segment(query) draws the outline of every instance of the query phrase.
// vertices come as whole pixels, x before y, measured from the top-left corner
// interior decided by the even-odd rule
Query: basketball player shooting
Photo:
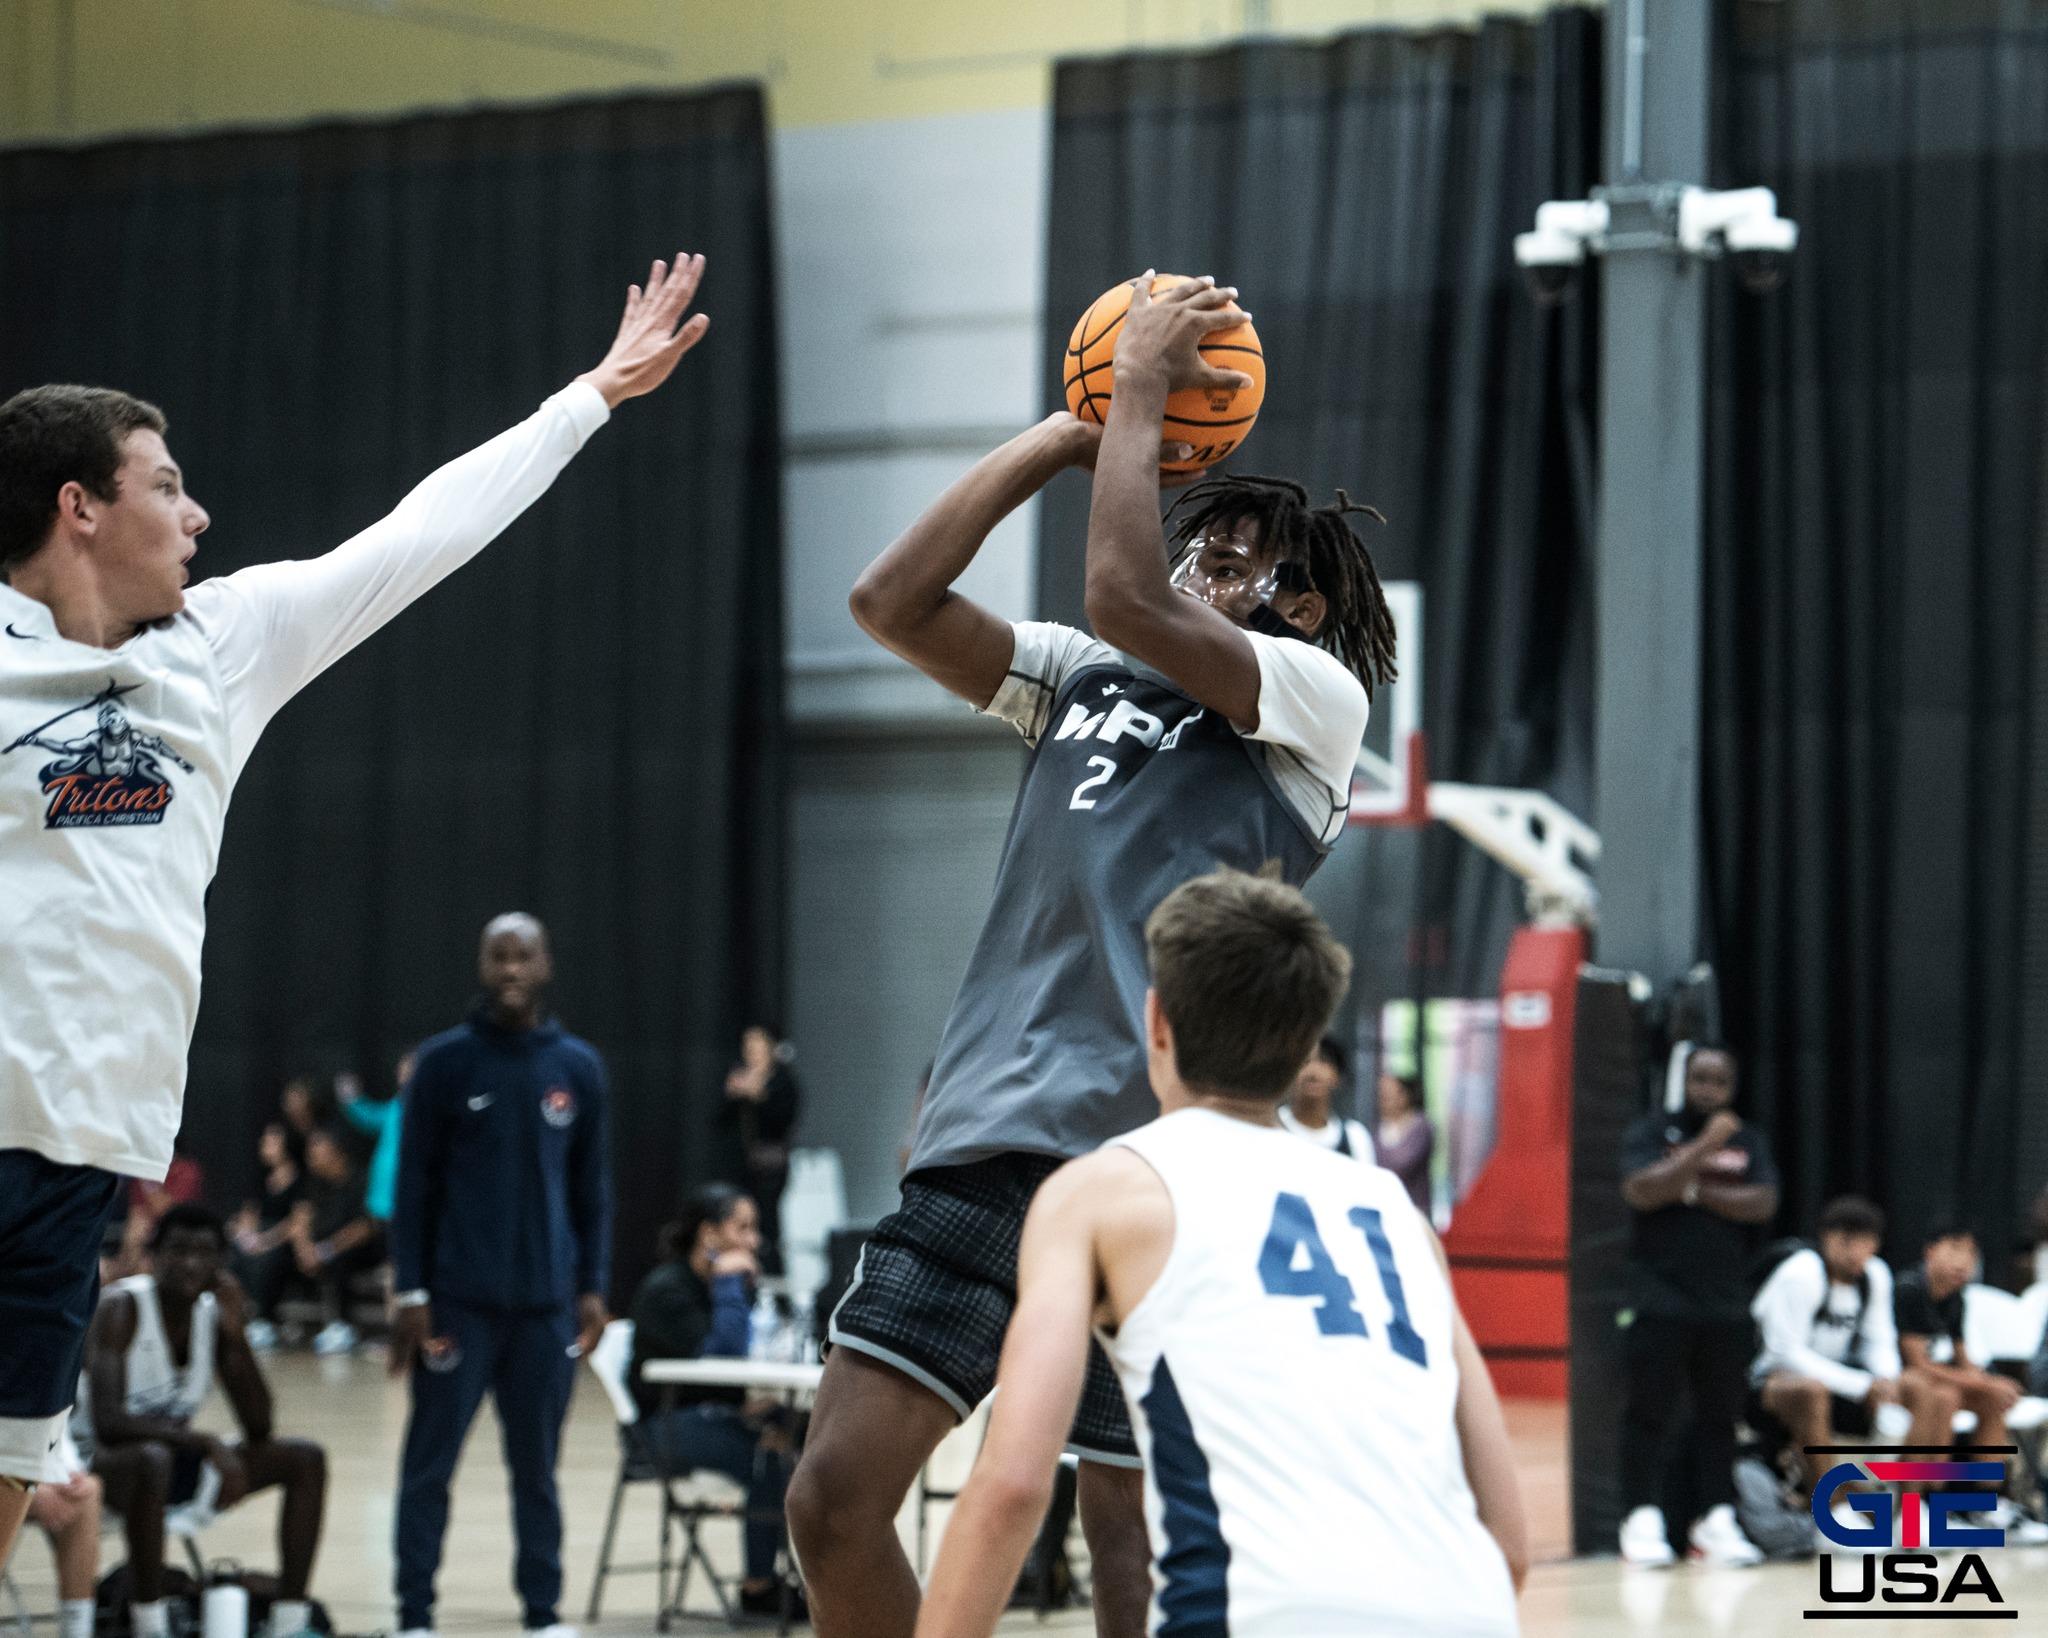
[[[1015,1297],[1017,1243],[1032,1196],[1057,1166],[1156,1116],[1142,1045],[1145,917],[1173,888],[1221,863],[1307,880],[1342,829],[1372,686],[1393,676],[1393,625],[1367,550],[1347,524],[1348,501],[1317,510],[1293,483],[1229,477],[1190,489],[1168,553],[1159,511],[1162,416],[1172,389],[1240,383],[1197,353],[1203,336],[1242,321],[1231,291],[1195,280],[1150,299],[1149,277],[1135,283],[1104,429],[1057,413],[978,462],[867,569],[851,595],[855,617],[872,636],[975,706],[1015,725],[1032,745],[985,925],[944,1030],[897,1211],[876,1228],[830,1327],[831,1354],[788,1508],[816,1624],[826,1638],[910,1638],[918,1608],[918,1584],[893,1528],[900,1503],[932,1449],[990,1390]],[[952,589],[996,525],[1061,469],[1094,467],[1085,603],[1096,637],[1062,625],[1001,620]],[[1150,1590],[1138,1452],[1115,1377],[1095,1353],[1068,1443],[1080,1455],[1079,1506],[1091,1553],[1098,1631],[1121,1638],[1143,1633]]]
[[[970,1638],[991,1633],[1051,1494],[1053,1471],[1089,1367],[1090,1330],[1102,1339],[1126,1396],[1145,1461],[1145,1509],[1155,1572],[1154,1631],[1253,1638],[1367,1632],[1394,1638],[1509,1638],[1516,1630],[1514,1591],[1527,1567],[1525,1531],[1505,1425],[1484,1364],[1457,1310],[1439,1247],[1395,1175],[1302,1142],[1279,1126],[1278,1109],[1348,984],[1350,959],[1299,892],[1279,883],[1222,871],[1183,884],[1156,909],[1146,928],[1154,987],[1145,1000],[1146,1051],[1162,1117],[1063,1167],[1042,1186],[1024,1227],[1015,1318],[1005,1344],[987,1438],[944,1535],[918,1638]]]
[[[197,539],[210,523],[167,448],[161,411],[118,391],[70,386],[33,387],[0,404],[0,872],[9,886],[0,897],[0,1566],[63,1430],[97,1293],[100,1240],[125,1178],[163,1179],[180,1123],[186,1059],[198,1005],[205,902],[231,792],[263,728],[292,695],[489,543],[538,498],[619,403],[657,388],[706,331],[706,316],[683,319],[703,273],[702,256],[653,263],[646,287],[633,286],[610,351],[527,420],[427,477],[390,515],[319,559],[256,566],[185,591]]]

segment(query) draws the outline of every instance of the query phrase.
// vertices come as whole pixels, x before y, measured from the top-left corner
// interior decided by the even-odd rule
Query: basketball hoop
[[[1384,587],[1395,626],[1399,677],[1377,698],[1355,771],[1347,822],[1377,828],[1418,828],[1432,822],[1446,823],[1524,882],[1529,919],[1540,926],[1594,926],[1599,898],[1591,873],[1600,856],[1600,835],[1545,792],[1429,781],[1421,714],[1423,641],[1420,587],[1411,582],[1391,582]]]

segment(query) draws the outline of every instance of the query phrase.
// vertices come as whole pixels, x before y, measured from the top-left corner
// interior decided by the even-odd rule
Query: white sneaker
[[[542,1628],[525,1628],[523,1634],[523,1638],[579,1638],[578,1631],[574,1626],[558,1622]]]
[[[1712,1567],[1746,1567],[1762,1563],[1764,1555],[1742,1532],[1731,1505],[1721,1504],[1691,1526],[1689,1540],[1693,1552],[1703,1564]]]
[[[245,1326],[245,1337],[253,1351],[266,1352],[274,1349],[277,1343],[277,1331],[274,1324],[260,1317],[249,1320]]]
[[[325,1326],[313,1339],[313,1350],[319,1357],[350,1353],[355,1347],[358,1339],[356,1329],[349,1322],[337,1320]]]
[[[1643,1567],[1669,1566],[1675,1562],[1675,1554],[1669,1543],[1662,1509],[1643,1505],[1631,1512],[1624,1521],[1620,1533],[1620,1552],[1625,1563]]]
[[[412,1628],[410,1629],[401,1629],[395,1634],[395,1638],[438,1638],[434,1628]]]

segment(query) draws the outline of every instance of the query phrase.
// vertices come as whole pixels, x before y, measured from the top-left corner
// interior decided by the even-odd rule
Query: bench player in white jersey
[[[1514,1590],[1526,1567],[1525,1533],[1503,1420],[1485,1368],[1459,1315],[1436,1241],[1394,1175],[1306,1145],[1277,1126],[1277,1106],[1348,984],[1349,958],[1297,890],[1278,882],[1220,871],[1177,888],[1146,924],[1153,988],[1145,1003],[1149,1068],[1163,1117],[1064,1167],[1040,1189],[1023,1232],[1017,1310],[1005,1343],[987,1439],[949,1525],[917,1629],[920,1638],[978,1638],[991,1632],[1046,1504],[1055,1464],[1081,1389],[1091,1329],[1119,1375],[1145,1464],[1145,1507],[1154,1560],[1151,1631],[1160,1638],[1499,1637],[1516,1632]]]
[[[615,340],[599,365],[547,400],[533,417],[430,475],[389,516],[320,558],[255,566],[185,591],[197,537],[209,524],[166,446],[162,412],[121,392],[72,386],[33,387],[0,404],[0,873],[0,1285],[0,1566],[62,1433],[96,1292],[99,1242],[125,1177],[163,1179],[180,1123],[186,1058],[198,1004],[205,903],[231,792],[262,730],[291,696],[488,543],[537,499],[620,401],[654,390],[706,329],[704,316],[682,320],[703,271],[702,257],[680,257],[631,290]]]

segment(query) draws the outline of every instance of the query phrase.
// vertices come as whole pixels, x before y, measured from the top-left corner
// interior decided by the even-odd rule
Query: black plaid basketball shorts
[[[854,1279],[830,1319],[829,1342],[885,1362],[943,1398],[963,1420],[995,1386],[1000,1349],[1015,1305],[1019,1242],[1028,1207],[1038,1188],[1062,1162],[1040,1154],[1008,1153],[960,1166],[921,1169],[904,1181],[901,1207],[879,1224],[862,1249]],[[1069,1449],[1083,1458],[1126,1467],[1141,1466],[1121,1387],[1099,1344],[1092,1339],[1083,1393],[1069,1438]]]

